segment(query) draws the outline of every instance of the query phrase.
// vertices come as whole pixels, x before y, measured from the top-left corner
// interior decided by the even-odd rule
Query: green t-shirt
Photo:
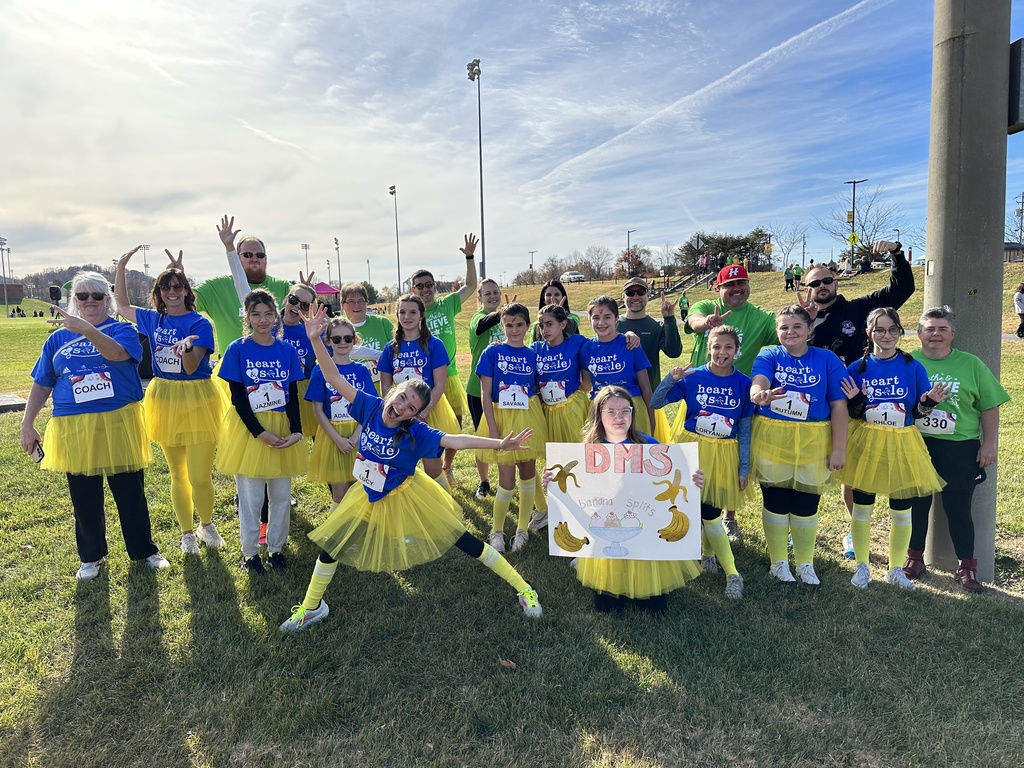
[[[775,314],[752,305],[749,301],[739,308],[732,310],[723,323],[738,329],[741,343],[740,352],[735,362],[735,368],[750,377],[754,359],[763,347],[778,345]],[[707,333],[695,334],[688,324],[684,322],[684,332],[695,335],[691,361],[693,367],[698,367],[708,362]],[[726,310],[720,299],[709,299],[698,302],[691,307],[690,316],[708,316],[714,313],[717,308],[722,315]]]
[[[390,320],[382,316],[367,314],[363,323],[355,328],[360,340],[361,345],[378,352],[382,352],[386,344],[394,338],[394,328]],[[375,360],[361,360],[370,372],[375,383],[379,381],[379,374]]]
[[[209,316],[214,326],[218,353],[222,355],[231,342],[241,338],[243,310],[230,274],[206,280],[194,288],[197,310]],[[273,277],[267,276],[262,284],[249,284],[250,289],[262,288],[269,291],[275,298],[279,306],[284,302],[291,285],[288,281]]]
[[[804,269],[798,265],[794,267],[793,271],[795,278],[799,279],[803,275]]]
[[[687,313],[689,309],[690,305],[690,301],[689,297],[683,295],[679,297],[678,304],[681,313]]]
[[[942,440],[959,441],[979,439],[981,435],[980,412],[1002,405],[1010,400],[1009,395],[981,359],[972,354],[954,348],[947,357],[940,359],[929,359],[918,349],[911,353],[913,357],[924,365],[930,381],[933,385],[940,382],[953,385],[950,395],[946,400],[935,407],[930,415],[916,421],[917,428],[926,436]]]
[[[471,352],[471,369],[466,388],[467,395],[481,397],[481,386],[479,378],[476,372],[476,367],[482,353],[489,345],[504,343],[505,339],[503,328],[500,322],[490,328],[482,334],[478,335],[476,331],[481,320],[490,313],[481,309],[474,314],[469,323],[469,344]]]
[[[457,372],[456,357],[457,343],[455,333],[455,318],[462,308],[461,299],[457,291],[435,300],[433,304],[426,308],[426,321],[431,334],[441,340],[451,360],[447,370],[449,377]]]

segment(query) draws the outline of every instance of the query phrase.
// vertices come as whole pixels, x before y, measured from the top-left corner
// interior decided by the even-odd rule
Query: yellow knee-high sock
[[[442,471],[437,478],[433,479],[443,488],[450,493],[451,489],[444,471]]]
[[[477,558],[480,561],[513,587],[517,593],[530,588],[529,584],[502,555],[497,552],[488,544],[484,542],[482,554]]]
[[[538,489],[535,495],[534,508],[540,513],[545,515],[548,511],[548,505],[545,493],[543,489]],[[536,472],[536,476],[540,476],[543,466],[543,462],[537,462],[541,471]]]
[[[322,597],[333,578],[338,565],[337,561],[330,563],[325,563],[317,559],[312,576],[301,606],[309,610],[313,610],[319,607]]]
[[[536,478],[532,478],[528,480],[521,480],[520,484],[519,513],[517,527],[520,530],[526,530],[534,508],[534,502],[536,494]]]
[[[891,510],[891,523],[889,547],[889,569],[901,566],[909,546],[912,532],[911,509],[904,510]]]
[[[769,558],[773,564],[779,561],[788,561],[789,514],[777,514],[762,508],[762,519]]]
[[[714,553],[708,538],[706,526],[709,521],[705,520],[702,520],[701,535],[701,553],[702,557],[706,557]]]
[[[870,526],[873,513],[873,505],[865,505],[855,503],[852,511],[851,530],[856,563],[869,563],[870,540]]]
[[[797,566],[808,563],[813,563],[816,534],[818,523],[818,514],[805,517],[789,514],[789,520],[793,541],[794,559]]]
[[[495,493],[492,510],[492,531],[502,531],[508,512],[513,493],[513,489],[504,489],[499,485]]]
[[[711,520],[702,520],[702,539],[707,541],[710,549],[714,554],[726,575],[734,575],[738,573],[730,543],[723,524],[721,515]]]

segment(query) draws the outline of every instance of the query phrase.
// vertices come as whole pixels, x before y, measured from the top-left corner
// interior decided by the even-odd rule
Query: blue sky
[[[310,244],[309,263],[320,277],[338,279],[334,237],[340,238],[342,275],[377,282],[395,282],[394,207],[387,187],[397,185],[403,276],[424,265],[449,278],[462,269],[462,234],[479,231],[476,88],[466,77],[466,62],[481,58],[488,275],[508,277],[535,261],[600,244],[620,252],[627,240],[654,248],[682,243],[699,230],[744,233],[757,226],[806,224],[808,258],[826,258],[841,246],[815,227],[854,177],[885,188],[884,201],[903,205],[905,231],[923,230],[926,205],[933,4],[926,0],[849,2],[746,0],[703,2],[462,2],[190,0],[144,2],[5,0],[0,22],[0,141],[1,235],[10,241],[14,274],[87,261],[104,265],[136,243],[150,243],[150,275],[163,268],[162,248],[184,249],[188,271],[199,280],[226,271],[214,228],[223,212],[267,241],[271,273],[290,278],[306,266],[300,243]],[[1009,137],[1007,210],[1024,186],[1024,136]],[[1010,39],[1024,35],[1020,12],[1014,14]]]

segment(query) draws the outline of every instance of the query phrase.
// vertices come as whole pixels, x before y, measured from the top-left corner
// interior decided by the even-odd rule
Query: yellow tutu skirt
[[[308,388],[309,382],[308,378],[297,382],[297,395],[300,407],[300,416],[302,428],[302,432],[305,439],[311,438],[315,436],[319,427],[314,411],[315,405],[319,405],[305,399],[305,395]]]
[[[465,389],[457,374],[450,373],[447,378],[445,389],[445,395],[453,412],[458,420],[468,413],[468,404]]]
[[[756,415],[753,419],[751,446],[751,469],[752,479],[769,486],[790,488],[808,493],[819,494],[836,480],[827,466],[827,458],[832,448],[831,422],[827,421],[813,422],[784,421]]]
[[[150,439],[145,426],[144,408],[139,401],[112,411],[52,417],[43,436],[44,458],[40,466],[44,469],[83,475],[109,475],[135,471],[145,468],[152,459]]]
[[[322,524],[309,533],[309,538],[335,559],[364,571],[387,572],[400,571],[437,559],[467,531],[462,518],[462,507],[443,489],[418,468],[415,473],[377,502],[370,502],[362,483],[355,484]]]
[[[683,438],[686,433],[685,425],[686,419],[687,409],[685,400],[680,400],[678,404],[678,409],[670,429],[670,442],[676,443],[683,442]]]
[[[457,434],[461,433],[461,429],[447,397],[444,393],[435,408],[429,414],[426,419],[426,423],[433,428],[449,434]]]
[[[178,380],[153,378],[147,386],[144,400],[146,424],[150,438],[161,445],[170,447],[215,443],[219,439],[222,422],[227,403],[221,390],[212,379]]]
[[[229,407],[231,402],[230,389],[228,382],[224,379],[220,378],[219,374],[223,361],[223,357],[220,357],[214,367],[212,373],[211,379],[222,393],[225,402]]]
[[[583,390],[579,389],[564,402],[553,405],[542,405],[545,417],[547,436],[547,442],[558,443],[576,443],[580,442],[583,427],[589,416],[591,402]]]
[[[547,430],[543,407],[538,396],[534,396],[529,398],[529,408],[524,410],[494,408],[495,422],[501,439],[510,433],[515,435],[527,428],[533,429],[533,434],[527,442],[528,448],[515,451],[497,451],[489,449],[475,449],[476,458],[484,463],[503,465],[512,465],[519,462],[534,460],[545,461],[545,446],[548,441]],[[486,419],[482,418],[476,432],[477,436],[490,437]]]
[[[840,474],[844,483],[855,489],[874,494],[883,494],[900,499],[928,496],[941,490],[946,484],[934,469],[927,448],[919,431],[913,427],[896,428],[870,424],[858,419],[851,422],[847,450],[847,464]]]
[[[653,561],[606,558],[580,558],[577,562],[576,574],[580,583],[600,593],[639,599],[665,594],[682,586],[687,581],[696,578],[701,572],[696,561]]]
[[[646,405],[641,395],[637,395],[632,397],[634,407],[633,416],[633,424],[639,432],[654,437],[653,431]]]
[[[353,468],[358,449],[354,448],[347,454],[340,451],[332,439],[325,434],[318,424],[317,436],[314,442],[306,479],[311,482],[341,483],[354,482]],[[349,420],[345,421],[331,421],[332,426],[340,436],[347,438],[352,436],[357,426],[356,421]]]
[[[663,409],[658,409],[654,411],[655,417],[654,432],[652,436],[660,443],[666,443],[670,442],[671,429]]]
[[[240,474],[249,477],[264,479],[271,479],[296,476],[306,473],[309,461],[309,451],[303,440],[285,449],[273,448],[261,440],[253,437],[232,407],[227,410],[222,438],[219,444],[216,465],[221,472],[230,475]],[[288,436],[291,432],[286,412],[264,411],[255,415],[264,428],[282,437]]]
[[[736,510],[753,497],[752,483],[748,483],[747,489],[741,492],[738,487],[739,457],[738,439],[719,439],[709,438],[683,430],[685,434],[673,442],[684,443],[696,442],[698,446],[700,468],[704,471],[705,483],[701,493],[701,501],[720,509]]]

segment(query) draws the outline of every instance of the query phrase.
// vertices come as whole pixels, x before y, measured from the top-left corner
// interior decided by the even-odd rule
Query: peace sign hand
[[[706,324],[708,329],[710,329],[718,326],[724,324],[724,320],[730,315],[732,310],[728,310],[724,314],[720,314],[719,307],[716,306],[715,311],[706,317]]]
[[[817,306],[810,297],[810,289],[807,289],[806,296],[805,296],[803,288],[798,288],[796,292],[798,305],[807,311],[812,321],[816,318],[818,311],[818,307]]]
[[[307,287],[314,288],[315,272],[310,271],[308,277],[304,276],[302,271],[300,269],[299,274],[299,282]]]
[[[169,249],[165,249],[165,253],[169,260],[168,269],[176,269],[183,272],[183,251],[179,250],[178,256],[175,258]]]
[[[694,372],[692,364],[687,364],[684,366],[676,366],[671,369],[670,373],[675,381],[678,381]]]

